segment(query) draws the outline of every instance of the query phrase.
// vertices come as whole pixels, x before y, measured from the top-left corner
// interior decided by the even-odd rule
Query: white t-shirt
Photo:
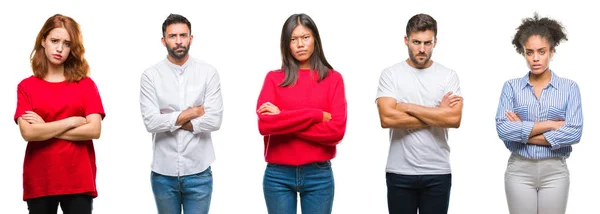
[[[387,164],[386,171],[391,173],[407,175],[447,174],[451,173],[449,159],[450,148],[447,142],[448,132],[447,128],[428,127],[430,128],[410,130],[390,128],[390,147]],[[434,62],[429,68],[423,69],[417,69],[412,67],[404,61],[383,70],[378,87],[377,98],[384,97],[390,97],[395,98],[397,102],[404,102],[416,104],[427,107],[438,107],[443,97],[446,93],[451,91],[458,96],[462,96],[459,85],[459,80],[456,72],[438,63]]]

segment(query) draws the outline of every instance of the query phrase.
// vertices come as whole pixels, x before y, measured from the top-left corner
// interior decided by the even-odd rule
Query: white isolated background
[[[250,1],[234,0],[212,1],[65,1],[38,1],[12,1],[0,7],[0,20],[2,24],[0,60],[2,64],[0,125],[3,135],[0,151],[0,169],[2,176],[0,187],[0,213],[27,213],[26,203],[22,201],[22,163],[26,144],[13,120],[16,103],[16,85],[31,74],[29,56],[37,34],[46,19],[56,13],[72,16],[81,26],[92,77],[99,88],[107,116],[103,122],[102,137],[95,141],[98,171],[97,180],[99,197],[94,200],[94,213],[156,213],[150,182],[151,136],[143,126],[138,103],[140,74],[147,68],[165,58],[167,52],[160,42],[162,21],[171,13],[181,13],[191,21],[194,38],[190,54],[215,66],[220,73],[225,107],[222,129],[213,134],[217,158],[213,165],[214,179],[211,213],[266,213],[262,190],[262,178],[265,167],[262,139],[258,132],[255,112],[256,100],[266,73],[280,66],[279,39],[283,23],[292,13],[308,13],[318,25],[327,59],[344,76],[348,106],[348,123],[345,138],[339,145],[337,157],[332,161],[336,185],[333,213],[387,213],[385,167],[388,150],[388,130],[381,129],[374,101],[380,73],[383,69],[407,58],[407,49],[403,42],[406,23],[416,13],[428,13],[438,20],[438,41],[432,59],[458,72],[465,101],[461,128],[450,131],[451,159],[453,178],[449,213],[508,213],[504,190],[503,177],[509,153],[497,136],[494,119],[502,85],[508,79],[522,77],[528,71],[523,57],[517,54],[510,42],[522,18],[532,16],[534,11],[561,21],[567,29],[569,41],[559,45],[551,67],[558,75],[575,80],[581,88],[585,121],[582,142],[576,146],[568,163],[571,174],[571,185],[567,213],[598,213],[597,203],[591,195],[600,191],[597,181],[597,152],[600,148],[594,132],[599,129],[596,93],[600,92],[596,78],[598,41],[597,7],[578,1],[391,1]]]

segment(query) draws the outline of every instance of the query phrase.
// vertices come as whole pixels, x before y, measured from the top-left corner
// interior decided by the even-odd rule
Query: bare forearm
[[[71,124],[65,119],[57,121],[45,123],[35,124],[30,124],[26,121],[22,119],[19,119],[19,123],[22,136],[27,141],[44,141],[55,137],[59,135],[72,128]]]
[[[382,128],[386,128],[407,129],[419,129],[429,127],[427,124],[415,117],[405,113],[398,110],[394,110],[393,112],[388,112],[388,115],[380,115],[381,124]]]
[[[529,144],[545,146],[550,146],[549,142],[546,139],[543,134],[538,134],[540,135],[536,135],[530,138],[529,137],[528,144]]]
[[[455,112],[457,111],[450,107],[441,107],[431,108],[409,103],[403,104],[408,106],[406,110],[407,113],[417,118],[430,126],[446,128],[457,128],[460,126],[461,118],[461,114]]]
[[[90,123],[71,129],[55,137],[57,138],[65,140],[74,141],[82,141],[87,140],[98,139],[100,136],[100,127],[96,127],[98,126]]]
[[[535,123],[531,132],[529,136],[529,138],[539,135],[547,131],[553,130],[553,127],[551,123],[548,122],[550,121],[543,121],[541,122],[537,122]]]
[[[176,124],[176,126],[180,126],[188,122],[198,116],[194,115],[192,111],[186,110],[182,112],[181,112],[177,119]]]

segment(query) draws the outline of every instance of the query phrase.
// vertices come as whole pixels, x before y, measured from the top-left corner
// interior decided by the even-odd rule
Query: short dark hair
[[[327,77],[330,69],[334,69],[327,61],[324,54],[320,37],[317,27],[313,20],[308,15],[301,13],[303,14],[293,14],[284,23],[281,36],[280,45],[282,60],[282,68],[285,73],[285,79],[279,86],[289,86],[295,84],[298,77],[299,63],[293,56],[290,49],[291,35],[293,31],[297,26],[301,25],[308,29],[312,32],[314,41],[314,51],[308,60],[312,70],[316,70],[319,76],[318,82]]]
[[[418,32],[422,31],[431,30],[434,32],[434,36],[437,37],[437,23],[435,19],[429,15],[427,14],[421,14],[423,13],[415,15],[408,21],[406,28],[406,36],[409,37],[411,32]]]
[[[523,19],[521,25],[517,29],[517,31],[511,43],[515,46],[517,53],[522,54],[524,53],[524,43],[532,36],[537,35],[548,40],[548,42],[550,45],[550,50],[555,51],[555,47],[559,45],[562,40],[567,41],[568,39],[563,27],[561,23],[555,20],[546,17],[540,18],[538,14],[536,12],[533,17]]]
[[[191,35],[191,24],[186,17],[183,16],[178,14],[170,14],[163,23],[162,28],[163,37],[165,37],[167,26],[171,25],[172,24],[179,24],[179,23],[187,25]]]

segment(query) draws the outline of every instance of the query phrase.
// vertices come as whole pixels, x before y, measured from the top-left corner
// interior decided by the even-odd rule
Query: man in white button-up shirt
[[[190,57],[188,53],[193,37],[191,33],[191,24],[185,17],[175,14],[170,14],[162,25],[163,36],[162,41],[168,52],[167,58],[145,70],[141,77],[140,98],[140,106],[143,119],[146,129],[153,135],[153,155],[151,181],[157,207],[158,213],[173,214],[180,214],[183,209],[185,214],[198,213],[208,213],[212,192],[212,173],[210,167],[215,158],[211,137],[211,132],[218,130],[221,124],[223,109],[219,75],[214,67]]]

